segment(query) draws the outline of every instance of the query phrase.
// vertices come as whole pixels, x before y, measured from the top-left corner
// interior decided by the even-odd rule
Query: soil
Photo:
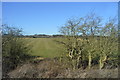
[[[58,60],[53,59],[55,60],[51,59],[43,59],[45,60],[41,59],[43,60],[31,61],[29,61],[24,64],[23,64],[19,66],[14,70],[10,72],[7,74],[9,77],[10,78],[117,78],[118,76],[118,71],[117,67],[116,69],[102,69],[100,70],[95,68],[93,69],[81,69],[83,68],[73,70],[73,69],[66,67],[58,62],[56,61]]]

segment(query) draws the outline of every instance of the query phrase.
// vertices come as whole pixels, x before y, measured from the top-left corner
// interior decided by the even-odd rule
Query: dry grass
[[[18,66],[17,69],[14,70],[8,74],[10,78],[117,78],[118,76],[118,69],[101,69],[103,70],[95,69],[78,69],[74,70],[70,68],[67,68],[63,66],[65,64],[61,64],[57,61],[59,60],[53,59],[45,59],[42,61],[38,61],[37,63],[31,62],[33,63],[29,62],[21,66]]]

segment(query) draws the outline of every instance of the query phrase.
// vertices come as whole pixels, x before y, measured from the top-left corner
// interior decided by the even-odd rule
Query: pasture
[[[59,39],[57,38],[26,38],[27,41],[31,47],[31,51],[33,52],[29,53],[34,56],[41,56],[47,58],[51,58],[63,56],[61,55],[63,54],[65,50],[64,51],[63,45],[61,45],[54,41],[55,39]]]

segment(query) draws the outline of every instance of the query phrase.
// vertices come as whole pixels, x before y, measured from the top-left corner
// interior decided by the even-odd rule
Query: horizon
[[[21,28],[24,30],[23,33],[25,35],[43,34],[50,35],[52,35],[61,34],[58,32],[60,27],[64,25],[69,18],[74,18],[82,17],[88,14],[93,11],[95,13],[99,16],[103,17],[105,20],[103,21],[105,21],[110,17],[114,17],[118,15],[118,3],[116,2],[35,2],[29,3],[31,2],[3,2],[2,5],[3,23],[3,24],[7,24],[14,27]]]

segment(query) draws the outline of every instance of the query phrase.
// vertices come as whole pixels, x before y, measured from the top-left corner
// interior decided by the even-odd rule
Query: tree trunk
[[[73,48],[72,51],[69,51],[69,56],[72,60],[73,56]]]
[[[77,61],[77,68],[81,67],[80,66],[80,60],[81,56],[78,56]]]
[[[105,55],[102,57],[100,57],[99,64],[99,69],[102,69],[103,68],[105,63],[107,59],[107,56]]]
[[[103,64],[102,59],[100,56],[99,65],[99,66],[100,71],[103,67]]]
[[[73,70],[77,69],[76,68],[76,60],[74,59],[72,59]]]
[[[91,57],[91,53],[89,51],[89,58],[88,56],[89,60],[88,64],[89,70],[91,68],[91,64],[92,58]]]

